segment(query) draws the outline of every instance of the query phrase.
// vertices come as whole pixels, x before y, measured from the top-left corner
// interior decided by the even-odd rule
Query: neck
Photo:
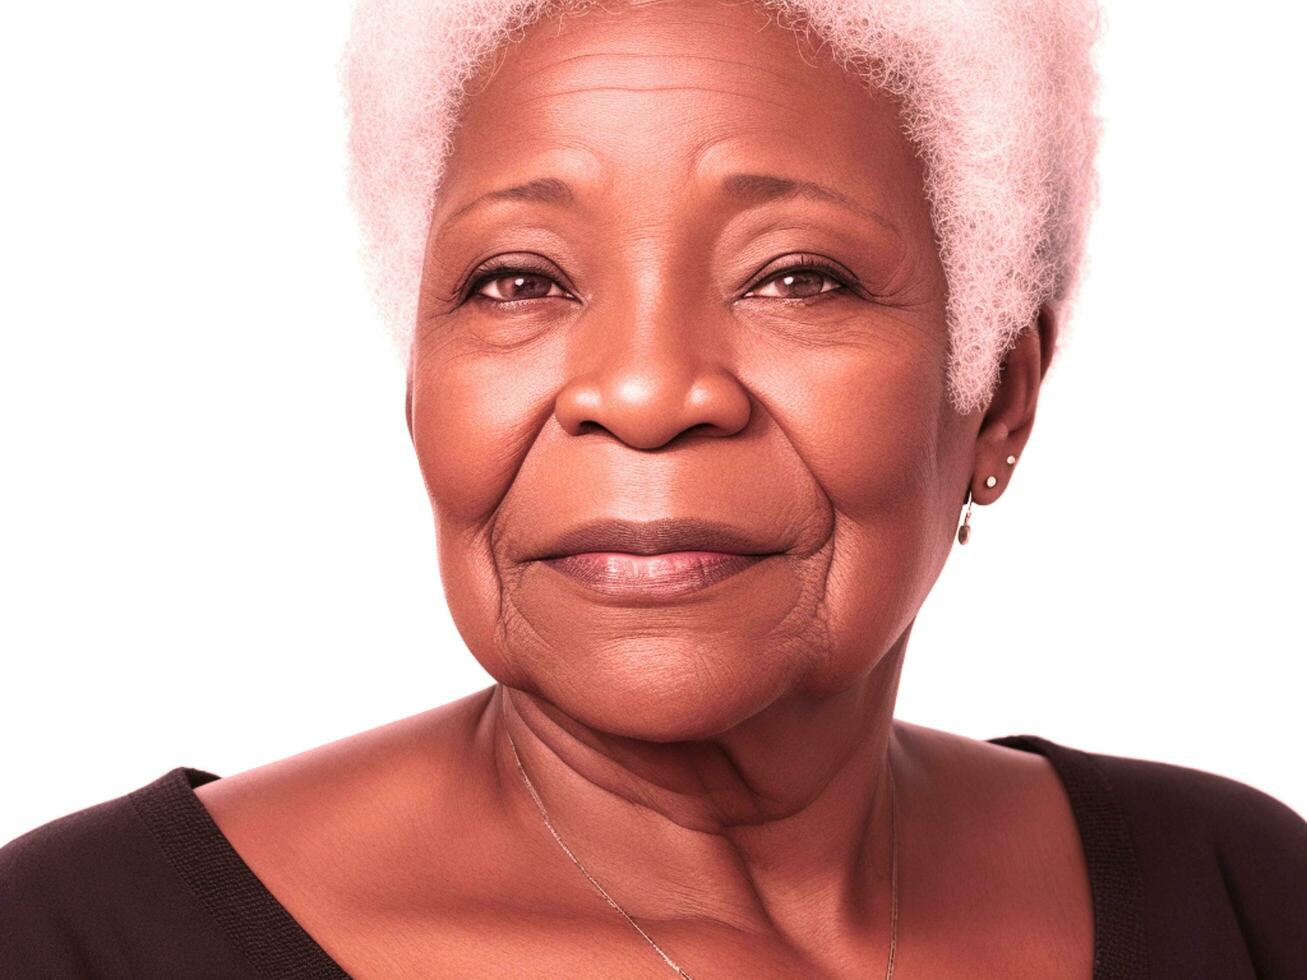
[[[629,915],[662,919],[708,918],[747,930],[807,937],[873,926],[888,907],[891,820],[888,782],[894,705],[907,633],[853,686],[835,695],[790,694],[725,732],[700,740],[658,743],[612,735],[581,724],[535,694],[498,684],[482,721],[491,735],[504,810],[520,834],[558,852],[557,869],[590,888],[550,835],[518,769],[519,760],[563,842]],[[596,893],[594,908],[607,909]]]

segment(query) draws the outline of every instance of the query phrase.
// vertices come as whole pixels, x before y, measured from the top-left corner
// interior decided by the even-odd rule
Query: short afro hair
[[[778,22],[826,45],[843,67],[898,99],[906,132],[924,162],[925,187],[948,287],[948,394],[954,409],[964,414],[987,406],[1005,355],[1045,303],[1055,303],[1064,318],[1078,278],[1088,221],[1097,194],[1094,161],[1100,126],[1095,107],[1098,80],[1091,56],[1101,21],[1095,0],[757,0]],[[428,226],[468,84],[500,47],[520,38],[530,24],[555,13],[581,13],[596,0],[358,0],[341,67],[349,124],[350,193],[361,217],[367,270],[384,316],[403,351],[412,343]]]

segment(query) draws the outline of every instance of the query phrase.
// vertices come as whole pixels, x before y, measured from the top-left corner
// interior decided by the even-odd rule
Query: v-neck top
[[[131,793],[53,820],[0,847],[0,976],[12,980],[63,978],[342,980],[349,977],[268,890],[224,836],[193,790],[220,777],[200,769],[179,766]],[[1063,784],[1080,834],[1091,889],[1093,910],[1093,980],[1152,978],[1294,980],[1307,977],[1307,822],[1283,803],[1246,784],[1201,770],[1074,749],[1034,735],[1010,735],[989,742],[1046,756]]]

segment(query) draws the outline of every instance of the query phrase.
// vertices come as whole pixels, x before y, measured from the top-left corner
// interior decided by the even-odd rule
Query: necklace
[[[563,840],[555,828],[538,793],[525,771],[512,736],[505,727],[518,770],[546,826],[559,846],[610,906],[622,915],[626,921],[653,949],[671,969],[686,980],[692,980],[689,974],[670,957],[620,905],[607,892],[582,864]],[[897,815],[896,795],[893,774],[886,756],[886,764],[890,795],[891,837],[891,897],[889,949],[885,978],[891,980],[894,972],[899,908],[898,876]]]

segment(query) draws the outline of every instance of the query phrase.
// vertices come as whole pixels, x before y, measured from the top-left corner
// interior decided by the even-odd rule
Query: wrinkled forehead
[[[697,76],[710,87],[721,81],[729,84],[733,73],[746,72],[745,81],[754,82],[753,72],[768,76],[783,89],[800,83],[814,71],[828,71],[833,79],[846,74],[839,69],[830,50],[797,24],[786,27],[761,5],[747,0],[669,0],[657,3],[588,4],[547,14],[520,31],[483,62],[468,86],[473,93],[490,85],[498,77],[517,71],[519,79],[545,81],[551,71],[563,70],[568,64],[610,56],[610,80],[617,85],[654,85],[663,80],[671,61],[684,62],[677,67],[687,82]]]
[[[468,88],[437,203],[436,226],[470,194],[553,170],[569,173],[587,187],[639,181],[649,200],[684,192],[689,184],[718,185],[728,173],[777,174],[822,185],[898,222],[928,220],[919,169],[893,100],[838,64],[832,54],[769,16],[757,4],[697,0],[591,9],[539,20],[489,60]]]

